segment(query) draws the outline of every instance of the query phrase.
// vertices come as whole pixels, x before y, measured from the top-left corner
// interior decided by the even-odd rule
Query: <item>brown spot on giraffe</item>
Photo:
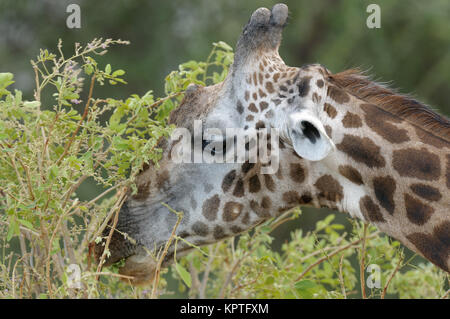
[[[310,193],[306,193],[301,196],[301,198],[302,204],[306,204],[310,203],[313,199]]]
[[[244,97],[245,101],[248,101],[250,96],[250,92],[249,91],[245,91],[245,96]]]
[[[233,221],[239,217],[242,212],[243,206],[241,203],[230,201],[225,204],[223,211],[223,219],[226,223],[227,222]]]
[[[169,178],[170,178],[168,170],[163,170],[162,172],[157,175],[156,182],[157,188],[160,190],[166,189],[168,186]]]
[[[273,110],[268,110],[265,115],[266,118],[269,119],[270,119],[274,117],[274,113]]]
[[[295,163],[291,163],[290,166],[290,176],[292,180],[298,183],[303,183],[305,179],[306,174],[304,169],[301,164]]]
[[[220,204],[220,200],[218,194],[217,194],[204,201],[203,205],[202,206],[202,213],[205,218],[210,221],[212,221],[216,220],[218,211]]]
[[[192,226],[192,229],[196,235],[204,237],[208,235],[209,232],[208,227],[205,223],[198,221]]]
[[[277,107],[280,103],[281,105],[281,100],[279,99],[272,99],[272,101]]]
[[[301,197],[299,193],[295,191],[288,191],[284,193],[283,193],[282,197],[284,202],[285,202],[290,205],[296,205],[300,204],[301,200]]]
[[[442,197],[442,195],[438,189],[434,187],[424,184],[418,183],[410,185],[410,188],[416,195],[421,197],[429,201],[439,201]]]
[[[430,206],[424,203],[419,200],[408,194],[405,194],[404,197],[406,210],[408,219],[413,223],[417,225],[423,225],[430,219],[432,214],[434,213],[434,209]]]
[[[264,71],[264,67],[262,63],[260,63],[259,66],[260,71],[263,72]]]
[[[255,127],[257,130],[260,129],[265,128],[265,125],[263,121],[258,121],[255,125]]]
[[[270,93],[274,93],[275,92],[272,82],[267,82],[265,85],[266,90]]]
[[[267,95],[263,90],[259,89],[258,91],[260,99],[261,98],[263,98],[267,96]]]
[[[434,234],[438,240],[448,247],[449,250],[450,248],[450,221],[446,221],[444,222],[443,222],[434,228]]]
[[[147,180],[142,183],[137,184],[137,193],[131,197],[134,199],[140,201],[145,200],[150,194],[150,190],[151,180]],[[0,194],[1,196],[1,192]]]
[[[234,225],[230,227],[230,229],[234,234],[238,234],[244,231],[241,227]]]
[[[240,177],[236,183],[235,187],[233,191],[233,196],[238,197],[243,197],[245,193],[243,180]]]
[[[325,129],[326,133],[328,136],[328,137],[332,138],[332,130],[331,126],[327,125],[325,125]]]
[[[362,138],[354,135],[345,134],[343,139],[341,143],[336,145],[337,149],[345,153],[354,160],[358,162],[366,165],[370,168],[377,168],[384,167],[386,163],[384,158],[380,152],[380,147],[377,145],[370,139],[366,137]]]
[[[334,119],[336,117],[337,113],[336,109],[330,104],[328,103],[324,103],[324,110],[331,119]]]
[[[249,115],[246,117],[246,121],[249,122],[253,121],[254,120],[254,116],[253,115]]]
[[[298,192],[294,191],[288,191],[284,193],[283,193],[282,197],[283,201],[290,205],[288,209],[296,206],[310,203],[312,200],[311,194],[307,193],[300,195]]]
[[[250,208],[255,212],[258,217],[263,218],[267,218],[271,217],[270,212],[270,210],[265,208],[256,201],[255,200],[251,200],[250,203]]]
[[[341,201],[344,195],[343,188],[339,182],[330,175],[324,175],[318,179],[314,185],[319,191],[319,197],[322,197],[330,201],[336,202]]]
[[[362,122],[361,117],[356,114],[351,112],[347,112],[342,121],[343,126],[346,128],[357,128],[362,127]]]
[[[322,88],[324,85],[324,81],[322,79],[318,79],[316,82],[316,85],[320,88]]]
[[[244,108],[241,101],[239,99],[236,106],[236,108],[239,114],[242,114],[244,112]]]
[[[259,73],[258,76],[259,81],[260,85],[263,85],[264,77],[262,73]]]
[[[247,226],[250,222],[250,215],[248,211],[244,214],[244,217],[242,219],[242,223],[246,224]]]
[[[362,185],[363,184],[363,180],[361,174],[353,167],[349,165],[340,165],[338,169],[340,174],[345,177],[352,182],[358,185]]]
[[[236,170],[232,170],[226,174],[222,182],[222,189],[225,194],[228,190],[229,190],[233,183],[236,177]]]
[[[321,101],[321,98],[315,91],[312,96],[312,101],[317,104],[318,103]]]
[[[280,76],[280,72],[279,74],[278,72],[274,74],[273,76],[273,80],[276,84]]]
[[[273,192],[275,191],[275,183],[271,175],[267,174],[264,174],[264,180],[266,188],[270,191]]]
[[[217,225],[214,227],[213,234],[214,238],[218,240],[225,238],[227,236],[224,230],[221,226]]]
[[[298,86],[298,93],[300,97],[304,97],[309,94],[311,76],[304,76],[300,81],[297,86]]]
[[[405,142],[410,140],[407,130],[397,128],[393,123],[401,123],[403,120],[391,114],[372,104],[365,103],[360,106],[366,114],[365,119],[366,124],[375,132],[382,137],[388,141],[396,144]]]
[[[425,148],[420,149],[410,148],[405,149],[395,150],[393,153],[393,167],[401,176],[408,177],[413,177],[424,180],[430,181],[437,180],[440,175],[441,169],[439,157],[437,155],[430,152]]]
[[[251,163],[248,161],[246,161],[246,162],[242,164],[241,168],[242,170],[243,175],[244,173],[244,177],[255,165],[255,163]]]
[[[251,112],[258,113],[258,110],[255,104],[254,103],[250,103],[250,106],[249,104],[248,108]]]
[[[283,174],[282,170],[283,170],[281,163],[279,163],[279,166],[278,171],[277,171],[275,176],[280,180],[284,179],[283,178]]]
[[[262,101],[261,103],[260,101],[259,107],[260,105],[260,110],[263,111],[268,108],[269,104],[266,102]]]
[[[375,194],[378,201],[380,205],[384,208],[392,215],[393,215],[395,209],[395,205],[394,196],[396,188],[396,183],[394,179],[389,176],[384,177],[375,177],[373,180],[373,185]]]
[[[335,101],[341,104],[346,103],[350,101],[349,95],[343,90],[335,86],[330,85],[328,88],[328,90],[327,95]]]
[[[271,208],[272,204],[272,203],[269,197],[268,196],[264,196],[262,199],[261,203],[261,207],[268,210],[269,209]]]
[[[369,221],[374,222],[385,222],[385,220],[382,214],[378,205],[374,203],[374,202],[370,196],[366,195],[360,199],[359,205],[362,213],[365,218]]]
[[[450,245],[449,238],[448,234],[450,233],[450,223],[445,221],[442,225],[437,227],[433,235],[422,233],[417,232],[406,236],[409,241],[421,252],[423,256],[441,268],[450,273],[450,270],[447,263],[450,253]]]
[[[261,189],[261,184],[259,179],[257,175],[255,173],[249,180],[249,189],[250,193],[256,193],[260,191]]]

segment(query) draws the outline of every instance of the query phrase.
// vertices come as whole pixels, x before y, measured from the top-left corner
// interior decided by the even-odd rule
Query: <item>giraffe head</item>
[[[309,65],[299,68],[286,66],[278,52],[282,33],[288,17],[288,7],[278,3],[270,10],[261,7],[253,13],[236,46],[234,62],[226,79],[221,83],[210,87],[189,86],[180,106],[171,114],[170,121],[184,130],[192,139],[193,155],[188,157],[195,163],[179,163],[174,157],[184,137],[161,141],[163,155],[158,168],[152,165],[143,168],[136,181],[138,193],[130,196],[121,209],[117,226],[109,246],[111,255],[106,262],[106,266],[124,258],[126,263],[119,272],[134,277],[133,284],[141,284],[152,280],[157,262],[149,251],[159,251],[169,238],[178,218],[164,203],[176,211],[182,211],[184,215],[175,233],[185,241],[178,241],[176,256],[181,256],[192,248],[186,242],[196,246],[208,244],[239,234],[268,219],[299,205],[325,206],[349,212],[353,216],[372,221],[383,218],[377,214],[376,194],[364,187],[366,182],[357,165],[338,165],[354,155],[371,167],[384,166],[385,160],[371,140],[351,135],[346,139],[344,129],[358,129],[362,118],[351,112],[344,118],[337,114],[337,105],[343,105],[355,98],[338,87],[327,69],[320,65]],[[261,146],[268,148],[269,161],[242,159],[223,163],[195,162],[195,154],[229,154],[239,148],[239,140],[224,133],[231,128],[246,132],[263,131],[269,134],[266,141],[258,132],[259,141],[249,140],[243,142],[248,155],[253,148],[258,156],[262,154]],[[173,260],[174,248],[172,244],[163,263],[168,264]],[[96,245],[96,256],[103,251],[102,245]],[[389,186],[387,179],[379,179],[383,185]],[[350,145],[352,137],[360,147]],[[124,233],[133,238],[133,242],[124,238]],[[333,121],[336,117],[340,119],[338,127]]]

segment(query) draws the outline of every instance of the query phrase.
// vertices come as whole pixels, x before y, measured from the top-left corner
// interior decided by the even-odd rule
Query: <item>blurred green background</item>
[[[253,11],[259,7],[271,7],[278,1],[198,0],[145,1],[131,0],[108,1],[102,0],[0,0],[0,72],[11,72],[15,74],[15,86],[24,91],[25,98],[31,99],[34,80],[29,60],[35,58],[40,47],[55,51],[58,38],[62,38],[65,52],[72,52],[74,42],[86,43],[97,37],[131,40],[130,46],[112,48],[106,58],[114,69],[125,69],[128,85],[98,87],[95,92],[97,97],[125,98],[133,93],[142,94],[152,88],[158,97],[163,95],[164,76],[187,60],[205,60],[212,47],[211,43],[221,40],[234,46],[242,29]],[[290,19],[285,31],[280,53],[287,65],[298,66],[310,63],[321,63],[335,73],[351,67],[368,68],[377,80],[389,83],[402,92],[410,94],[445,115],[450,116],[450,104],[448,100],[450,77],[450,0],[383,1],[317,0],[284,0],[290,10]],[[288,230],[298,226],[310,230],[317,220],[323,218],[329,211],[325,210],[305,209],[305,214],[296,222],[278,230],[276,246],[288,238]],[[69,29],[66,25],[66,6],[72,2],[81,6],[81,29]],[[366,9],[371,2],[381,6],[381,29],[369,29],[366,25],[367,14]],[[91,198],[100,190],[92,183],[86,183],[79,195],[82,199]],[[339,214],[338,218],[348,226],[346,214]]]

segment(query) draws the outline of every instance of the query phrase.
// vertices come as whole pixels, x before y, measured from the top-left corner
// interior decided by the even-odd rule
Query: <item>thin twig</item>
[[[78,125],[74,132],[73,132],[71,137],[59,159],[55,162],[57,166],[67,154],[71,145],[73,142],[79,130],[81,125],[86,117],[88,113],[90,102],[92,97],[93,89],[95,82],[95,74],[91,77],[91,82],[88,97],[84,111],[83,115],[79,121]]]
[[[176,237],[176,231],[183,217],[183,213],[174,211],[168,205],[164,205],[171,211],[177,214],[177,220],[172,230],[172,232],[168,240],[165,245],[164,249],[158,259],[158,262],[155,270],[152,290],[150,298],[155,300],[157,293],[157,289],[159,282],[160,276],[160,272],[164,259],[168,252],[168,250],[172,243],[174,238]]]
[[[218,243],[215,247],[215,250],[213,254],[212,251],[212,246],[209,246],[209,255],[208,260],[203,276],[201,284],[199,291],[199,298],[201,299],[205,299],[205,294],[207,282],[209,278],[209,275],[211,270],[212,262],[213,262],[215,257],[216,257],[219,246]]]
[[[127,196],[127,188],[124,188],[118,200],[112,210],[113,211],[115,211],[115,215],[114,219],[113,224],[110,231],[102,254],[97,267],[97,272],[100,273],[108,250],[111,239],[118,222],[118,218],[120,210]],[[96,280],[98,280],[99,276],[96,276]]]
[[[201,281],[200,283],[198,272],[194,265],[192,260],[190,260],[189,263],[189,270],[192,280],[192,284],[190,289],[189,292],[190,297],[193,298],[193,297],[196,293],[196,291],[199,291],[201,285]]]
[[[396,267],[390,276],[386,284],[383,289],[383,291],[381,295],[381,299],[384,299],[387,292],[387,290],[391,281],[400,268],[404,257],[402,256],[400,256],[399,260],[396,266]]]
[[[108,272],[85,272],[84,274],[83,272],[83,277],[94,276],[95,276],[98,278],[100,276],[110,276],[115,277],[132,280],[135,277],[131,276],[130,276],[119,274]]]
[[[339,266],[339,279],[341,287],[341,290],[345,300],[347,298],[346,292],[345,285],[343,277],[343,270],[342,268],[343,264],[344,254],[342,254],[340,259]]]
[[[364,224],[362,241],[361,245],[362,245],[361,251],[360,264],[360,281],[362,297],[363,299],[367,299],[365,288],[365,278],[364,274],[365,268],[365,260],[366,240],[368,224],[366,223]]]
[[[358,244],[362,241],[362,238],[359,239],[354,241],[346,245],[341,247],[330,254],[316,261],[316,262],[312,264],[304,271],[302,273],[295,281],[296,282],[302,279],[310,270],[324,261],[332,257],[340,252]],[[366,239],[373,238],[379,234],[379,231],[378,230],[370,236]]]
[[[251,254],[252,254],[256,247],[246,252],[242,257],[235,261],[231,270],[228,274],[225,281],[224,282],[219,293],[219,299],[223,299],[225,295],[225,292],[226,288],[230,283],[234,275],[234,274],[238,268],[238,267],[241,263],[246,258]]]

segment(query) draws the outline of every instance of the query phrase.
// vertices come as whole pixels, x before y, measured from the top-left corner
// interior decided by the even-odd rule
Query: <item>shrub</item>
[[[126,41],[96,39],[84,46],[76,43],[72,57],[65,57],[59,41],[56,54],[41,50],[35,61],[31,61],[35,76],[35,89],[33,98],[24,99],[20,90],[9,88],[14,82],[12,73],[0,73],[0,230],[3,249],[0,264],[0,298],[121,298],[169,297],[176,292],[177,296],[243,298],[339,298],[360,296],[360,287],[366,297],[384,297],[386,293],[399,297],[439,297],[445,294],[446,274],[428,263],[409,267],[399,243],[379,235],[375,228],[353,221],[353,232],[345,233],[341,224],[333,223],[334,214],[317,223],[315,230],[305,233],[298,229],[291,233],[291,240],[283,245],[280,252],[272,248],[272,231],[282,224],[301,217],[301,210],[295,209],[235,239],[230,239],[206,247],[198,248],[163,272],[159,285],[152,290],[132,287],[119,280],[118,265],[103,269],[90,261],[90,242],[98,241],[107,221],[117,215],[128,189],[135,191],[134,178],[144,163],[158,162],[162,151],[156,147],[159,139],[169,136],[172,129],[167,122],[168,115],[181,101],[183,92],[190,83],[209,85],[223,80],[233,60],[232,48],[222,42],[215,43],[211,53],[205,62],[188,61],[166,77],[164,98],[155,98],[151,90],[140,96],[135,94],[123,100],[95,97],[95,86],[125,84],[124,70],[112,68],[110,64],[101,67],[96,58],[105,54],[111,45],[126,45]],[[369,290],[365,289],[364,267],[371,264],[379,265],[382,286]],[[79,200],[78,192],[89,179],[104,187],[103,192],[85,200]],[[178,283],[178,291],[169,288],[168,281]],[[183,239],[174,237],[173,245]]]

